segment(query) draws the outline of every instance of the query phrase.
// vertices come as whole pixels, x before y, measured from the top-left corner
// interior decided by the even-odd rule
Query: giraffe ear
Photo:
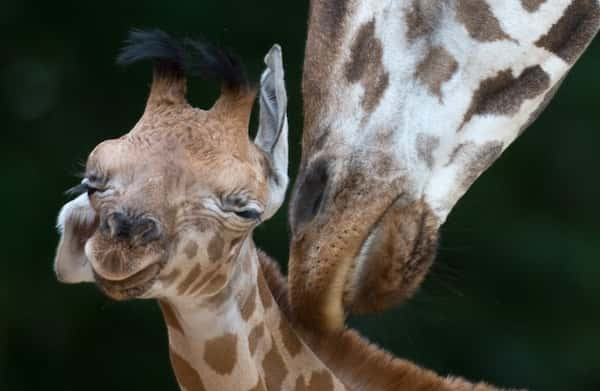
[[[92,269],[90,264],[84,252],[85,243],[93,234],[96,229],[98,220],[95,212],[89,202],[88,195],[84,193],[72,201],[64,205],[59,214],[58,219],[57,227],[61,235],[54,262],[54,269],[58,280],[62,282],[69,283],[90,282],[94,281]]]
[[[261,76],[259,128],[254,142],[268,156],[271,167],[271,173],[269,179],[270,199],[264,213],[263,219],[269,219],[283,203],[288,182],[288,137],[287,106],[287,95],[285,87],[283,64],[280,45],[275,44],[265,57],[265,63],[267,67]]]

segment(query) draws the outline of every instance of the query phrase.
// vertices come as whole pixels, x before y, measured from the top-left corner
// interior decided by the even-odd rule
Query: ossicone
[[[135,29],[130,31],[127,39],[117,58],[117,64],[122,65],[128,65],[142,61],[149,61],[153,62],[154,76],[148,104],[168,104],[185,103],[186,85],[186,78],[196,76],[222,84],[222,93],[231,96],[247,95],[252,93],[244,67],[236,57],[205,40],[200,39],[196,40],[187,38],[179,40],[158,29],[150,30],[141,30]]]

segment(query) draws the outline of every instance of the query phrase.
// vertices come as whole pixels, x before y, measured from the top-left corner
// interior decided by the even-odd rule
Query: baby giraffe
[[[256,248],[252,239],[253,228],[273,215],[283,202],[286,187],[288,158],[286,105],[281,49],[276,44],[265,57],[267,68],[261,76],[259,129],[254,142],[248,138],[248,124],[255,96],[240,65],[233,57],[208,44],[191,41],[178,42],[160,31],[133,31],[118,60],[124,64],[150,59],[154,65],[154,76],[145,111],[133,129],[121,138],[100,143],[88,157],[84,181],[70,191],[79,195],[61,209],[58,224],[61,236],[55,261],[56,278],[66,283],[93,282],[112,299],[153,298],[159,301],[168,330],[171,362],[180,387],[186,391],[215,390],[434,390],[492,390],[485,384],[474,385],[460,379],[440,377],[374,348],[349,329],[329,336],[298,327],[288,309],[286,283],[273,262]],[[196,73],[217,79],[222,83],[222,94],[208,112],[191,106],[186,100],[186,76]]]

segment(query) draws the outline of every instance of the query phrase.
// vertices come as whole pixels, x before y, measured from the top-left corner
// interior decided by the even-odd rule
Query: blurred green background
[[[58,237],[54,228],[55,216],[66,199],[62,192],[76,183],[81,162],[98,142],[128,132],[143,110],[150,77],[148,65],[119,70],[113,60],[129,28],[160,28],[180,36],[203,35],[239,53],[254,79],[258,79],[263,56],[274,41],[283,45],[290,101],[292,167],[295,172],[300,153],[301,115],[300,81],[307,12],[307,1],[115,1],[87,2],[4,0],[0,13],[0,30],[4,41],[0,53],[0,106],[2,122],[1,204],[3,220],[0,230],[3,249],[0,265],[0,390],[177,390],[168,360],[166,334],[156,302],[148,301],[113,303],[91,285],[63,286],[54,279],[51,264]],[[401,308],[382,315],[351,320],[365,335],[396,354],[444,374],[452,373],[505,386],[527,387],[533,390],[600,390],[600,203],[600,74],[600,42],[596,40],[581,59],[543,115],[468,192],[445,224],[437,262],[421,291]],[[288,232],[285,211],[258,229],[255,236],[260,246],[284,263],[287,257]],[[218,90],[196,80],[191,83],[191,101],[202,108],[210,105]]]

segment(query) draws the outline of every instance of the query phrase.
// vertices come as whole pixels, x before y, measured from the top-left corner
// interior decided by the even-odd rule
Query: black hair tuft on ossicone
[[[182,44],[161,30],[136,30],[130,31],[124,47],[121,50],[117,58],[117,64],[122,65],[129,65],[140,61],[151,60],[154,64],[155,68],[161,75],[181,78],[185,76],[185,51]]]
[[[240,90],[249,87],[249,82],[244,67],[237,57],[204,40],[196,40],[186,39],[184,42],[185,47],[191,55],[187,66],[187,70],[190,75],[198,76],[210,80],[222,82],[227,89],[234,90]]]
[[[220,82],[228,90],[237,91],[246,90],[249,86],[248,78],[241,62],[234,56],[211,43],[204,40],[198,40],[186,39],[182,41],[177,40],[161,30],[136,30],[131,30],[126,41],[117,58],[117,64],[122,65],[128,65],[138,62],[148,60],[152,61],[157,72],[163,77],[183,78],[187,76],[198,76],[208,80]]]

